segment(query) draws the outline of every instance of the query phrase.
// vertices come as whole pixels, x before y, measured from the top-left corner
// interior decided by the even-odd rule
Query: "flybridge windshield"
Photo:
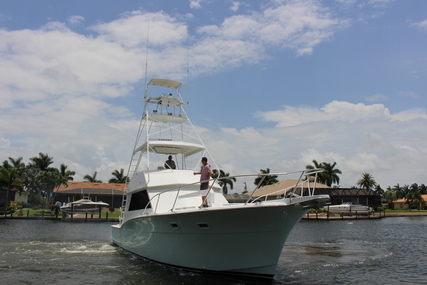
[[[151,97],[147,99],[148,104],[149,103],[152,103],[162,105],[164,106],[175,107],[181,106],[184,103],[179,98],[173,97],[174,96],[170,93],[168,93],[161,96],[155,97]]]

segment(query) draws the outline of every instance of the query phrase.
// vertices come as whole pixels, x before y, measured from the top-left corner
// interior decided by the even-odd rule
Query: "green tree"
[[[236,178],[234,177],[228,177],[231,175],[228,173],[226,173],[222,170],[213,169],[211,177],[214,178],[218,178],[218,182],[219,184],[222,188],[223,193],[226,194],[228,193],[228,186],[229,184],[231,190],[232,188],[233,190],[234,184],[233,182],[236,182]]]
[[[113,170],[115,171],[111,173],[113,176],[114,177],[109,180],[109,183],[128,183],[129,181],[129,177],[125,175],[124,174],[124,169],[122,168],[121,167],[120,171],[116,170]]]
[[[31,161],[30,165],[35,167],[41,170],[42,171],[53,171],[54,169],[55,168],[50,168],[49,166],[54,163],[53,158],[51,157],[47,154],[39,153],[39,156],[30,158],[30,162]]]
[[[16,159],[9,157],[9,160],[12,166],[13,167],[17,169],[17,173],[22,179],[22,176],[25,170],[25,164],[22,157],[19,157]]]
[[[0,186],[6,189],[6,197],[4,206],[5,212],[5,216],[7,215],[7,211],[9,206],[10,194],[10,190],[15,188],[21,191],[23,190],[23,185],[22,180],[21,178],[17,176],[17,169],[12,167],[8,169],[3,167],[0,167]]]
[[[394,186],[393,186],[392,190],[396,193],[396,200],[404,198],[405,194],[404,195],[404,190],[399,184],[399,183]]]
[[[423,195],[427,194],[427,189],[426,185],[422,184],[419,186],[419,188],[420,194]]]
[[[50,203],[52,202],[51,200],[54,189],[65,183],[66,183],[67,180],[63,177],[60,174],[58,170],[54,171],[43,171],[39,173],[38,178],[43,186],[43,191],[45,195],[46,199],[46,207],[48,208]]]
[[[362,173],[362,177],[357,181],[357,185],[361,187],[361,188],[365,188],[367,190],[371,189],[377,185],[377,184],[372,175],[368,173]]]
[[[74,178],[72,177],[75,175],[75,171],[71,171],[67,169],[69,167],[64,164],[61,164],[59,170],[59,174],[63,177],[65,181],[73,181]]]
[[[59,169],[58,171],[59,177],[58,175],[56,183],[57,182],[55,186],[56,188],[56,193],[55,191],[52,199],[52,203],[56,202],[55,201],[55,196],[59,189],[61,185],[65,185],[63,186],[68,187],[68,181],[73,181],[74,178],[72,177],[75,175],[75,171],[71,171],[67,169],[69,167],[64,164],[61,164]]]
[[[413,202],[417,207],[418,211],[419,210],[421,209],[421,205],[425,202],[420,192],[418,190],[417,192],[413,193]]]
[[[267,185],[271,185],[276,183],[280,181],[277,180],[278,176],[276,175],[260,175],[255,179],[254,183],[255,185],[259,185],[259,187],[262,187]],[[269,174],[271,169],[267,168],[264,170],[265,169],[260,169],[260,173],[263,174]]]
[[[319,164],[316,160],[313,160],[313,165],[306,165],[306,169],[315,169],[320,168],[324,169],[324,171],[320,173],[317,174],[317,182],[324,184],[330,187],[331,187],[333,183],[339,184],[340,179],[338,175],[338,174],[342,174],[341,170],[337,169],[335,169],[335,167],[337,163],[335,162],[331,164],[332,163],[323,162]]]
[[[95,183],[102,183],[102,181],[97,179],[96,178],[97,174],[96,170],[92,176],[88,174],[84,176],[85,181]]]
[[[388,203],[388,207],[391,209],[394,209],[394,205],[393,201],[396,201],[397,199],[397,197],[396,192],[389,187],[386,191],[384,195],[384,196]]]
[[[378,195],[383,196],[385,192],[378,183],[375,188],[375,191]]]

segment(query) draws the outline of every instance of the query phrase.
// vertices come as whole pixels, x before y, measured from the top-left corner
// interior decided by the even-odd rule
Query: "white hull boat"
[[[109,204],[101,201],[97,202],[93,202],[92,200],[88,199],[81,199],[66,204],[60,207],[60,210],[64,212],[71,213],[83,213],[85,212],[96,213],[100,212],[102,208],[109,206]]]
[[[114,243],[126,250],[146,258],[169,265],[195,270],[272,277],[286,240],[294,225],[312,208],[322,206],[329,201],[329,195],[314,195],[314,183],[307,196],[300,196],[293,193],[297,185],[311,183],[303,180],[323,170],[307,170],[295,172],[300,178],[296,186],[286,190],[286,197],[276,200],[270,200],[265,196],[249,200],[245,203],[228,203],[218,182],[229,177],[200,181],[200,176],[193,173],[199,171],[199,161],[204,156],[208,156],[214,167],[219,170],[187,116],[179,90],[181,83],[165,79],[153,79],[147,84],[146,93],[149,88],[169,88],[167,93],[156,97],[145,96],[145,108],[129,169],[130,182],[124,193],[122,211],[119,224],[112,226],[112,239]],[[170,154],[178,161],[176,169],[165,169],[164,160]],[[238,179],[253,179],[267,174],[252,174],[232,177]],[[200,190],[201,182],[209,182],[208,189]],[[269,175],[287,175],[287,173],[268,174]]]
[[[367,215],[373,211],[373,209],[367,206],[353,202],[344,202],[343,204],[337,205],[328,206],[328,209],[330,213],[344,215]]]

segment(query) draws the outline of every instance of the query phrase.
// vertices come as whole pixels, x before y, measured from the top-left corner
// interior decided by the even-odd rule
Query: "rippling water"
[[[133,255],[111,245],[110,240],[111,232],[109,223],[65,223],[56,221],[30,220],[0,220],[0,283],[5,285],[10,284],[191,284],[398,284],[427,284],[427,248],[425,241],[427,230],[427,217],[403,217],[377,220],[329,221],[303,221],[297,224],[288,240],[278,265],[275,277],[273,281],[189,272],[155,263]]]

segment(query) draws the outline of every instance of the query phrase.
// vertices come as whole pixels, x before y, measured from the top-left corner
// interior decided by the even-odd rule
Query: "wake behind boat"
[[[275,269],[287,237],[294,226],[311,208],[322,206],[329,201],[329,195],[315,195],[315,185],[308,177],[322,170],[306,170],[294,172],[299,178],[296,186],[280,190],[281,198],[270,200],[271,195],[250,199],[244,203],[230,203],[225,199],[219,182],[230,177],[200,181],[200,176],[194,174],[200,172],[199,164],[202,157],[207,157],[214,169],[219,169],[206,148],[184,110],[184,103],[179,91],[182,83],[166,79],[153,79],[146,85],[145,106],[133,152],[128,174],[131,179],[123,197],[122,213],[118,224],[112,226],[112,239],[115,244],[133,253],[158,262],[188,269],[268,277],[273,277]],[[253,179],[267,174],[249,174],[232,177],[239,179]],[[308,191],[300,191],[305,195],[296,195],[295,190],[303,184],[308,185]],[[158,90],[161,95],[150,97],[148,91]],[[164,162],[167,156],[172,156],[174,163]],[[207,189],[200,190],[203,183],[208,183]],[[290,175],[288,172],[267,175]]]

